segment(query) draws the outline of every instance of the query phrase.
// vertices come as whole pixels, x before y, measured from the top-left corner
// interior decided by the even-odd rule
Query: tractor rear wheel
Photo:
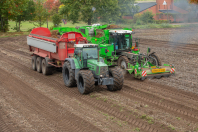
[[[48,66],[47,61],[48,60],[44,59],[42,61],[42,71],[43,75],[51,75],[52,73],[52,69]]]
[[[123,69],[127,69],[128,67],[129,59],[125,56],[121,56],[120,58],[119,56],[118,62],[118,66]]]
[[[123,85],[124,79],[123,73],[121,69],[117,67],[113,68],[110,68],[109,71],[109,75],[111,78],[112,76],[114,80],[114,84],[112,85],[107,85],[108,90],[111,91],[121,90]]]
[[[42,71],[42,58],[41,57],[37,57],[36,62],[36,64],[37,72],[41,73]]]
[[[78,74],[77,85],[78,89],[81,94],[87,94],[93,91],[93,89],[95,86],[95,82],[93,73],[89,70],[80,70]]]
[[[75,74],[75,70],[71,68],[71,66],[70,62],[66,61],[63,66],[62,69],[63,78],[64,82],[67,87],[72,87],[76,85]]]
[[[150,56],[155,59],[150,62],[150,63],[156,66],[161,66],[162,65],[161,62],[160,58],[155,54],[152,54],[148,56]]]
[[[32,58],[32,68],[35,72],[37,70],[36,65],[36,59],[37,59],[36,55],[33,55]]]

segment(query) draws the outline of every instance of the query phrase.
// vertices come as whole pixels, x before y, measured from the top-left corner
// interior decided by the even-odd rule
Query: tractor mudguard
[[[149,56],[153,54],[155,54],[155,52],[153,52],[149,54]]]
[[[72,69],[76,69],[75,65],[74,60],[70,58],[66,58],[65,61],[69,61]]]

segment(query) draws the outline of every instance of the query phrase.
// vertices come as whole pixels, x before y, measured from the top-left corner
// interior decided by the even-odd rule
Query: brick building
[[[170,20],[175,22],[184,21],[188,19],[187,15],[188,13],[188,11],[187,11],[176,6],[175,6],[173,2],[175,0],[156,0],[156,2],[149,2],[137,3],[136,6],[139,6],[139,12],[136,13],[140,13],[142,14],[147,11],[152,11],[154,15],[154,19],[157,20],[167,20],[167,11],[168,13],[168,20]],[[130,19],[133,17],[127,16],[123,17],[126,19]],[[166,5],[163,5],[164,1],[166,2]]]

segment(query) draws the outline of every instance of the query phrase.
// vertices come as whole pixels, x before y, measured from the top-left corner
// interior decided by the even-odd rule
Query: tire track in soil
[[[130,84],[128,85],[124,85],[124,89],[121,92],[126,96],[130,98],[131,97],[135,97],[138,101],[138,99],[144,102],[148,102],[146,103],[152,106],[152,107],[156,107],[156,109],[159,109],[166,112],[171,113],[174,115],[181,115],[179,116],[187,120],[195,122],[195,123],[198,122],[198,110],[188,107],[183,105],[166,99],[162,97],[157,96],[153,94],[145,92],[145,91],[131,87]]]
[[[12,127],[7,125],[2,117],[3,112],[0,108],[0,132],[9,132],[13,131],[13,130],[9,128]]]
[[[193,105],[197,105],[198,107],[198,95],[188,92],[176,89],[172,87],[167,86],[152,82],[148,80],[143,81],[137,80],[133,80],[133,85],[134,85],[137,87],[135,88],[139,90],[143,89],[147,91],[148,92],[157,93],[155,94],[163,95],[163,94],[176,100],[177,99],[179,98],[180,102],[184,102],[189,103],[189,100],[192,104],[193,102]],[[131,80],[125,79],[125,83],[126,82],[130,84],[131,82]],[[142,87],[140,88],[142,89],[138,88],[139,85],[144,85],[142,86],[146,85],[148,87]],[[161,90],[156,90],[159,89]],[[164,94],[165,93],[167,94]]]
[[[52,100],[33,89],[25,83],[20,80],[17,78],[11,75],[0,68],[0,72],[1,72],[0,76],[2,85],[6,87],[12,91],[14,95],[16,95],[20,97],[23,101],[24,105],[28,106],[28,108],[32,110],[36,113],[50,120],[54,124],[58,124],[59,129],[62,131],[75,131],[84,132],[82,131],[90,132],[94,130],[95,131],[100,132],[101,130],[86,121],[79,117],[71,113],[65,109],[58,105]],[[9,82],[11,81],[12,83]]]
[[[115,110],[109,106],[105,106],[105,102],[98,102],[95,100],[90,99],[90,97],[85,95],[80,95],[77,89],[72,89],[68,88],[64,85],[62,79],[61,82],[57,82],[57,78],[52,76],[51,77],[43,76],[42,74],[38,74],[38,73],[32,70],[27,70],[28,68],[11,58],[3,60],[9,63],[13,63],[11,64],[18,68],[16,69],[21,69],[24,73],[34,77],[38,79],[48,85],[53,87],[58,88],[57,90],[71,97],[74,97],[91,106],[95,108],[99,109],[104,112],[116,117],[117,118],[121,120],[126,121],[130,124],[138,127],[142,130],[156,132],[163,132],[164,130],[158,126],[153,127],[153,124],[152,126],[147,123],[144,122],[146,121],[140,120],[136,120],[138,119],[132,116],[131,117],[127,117],[128,115],[123,114]]]

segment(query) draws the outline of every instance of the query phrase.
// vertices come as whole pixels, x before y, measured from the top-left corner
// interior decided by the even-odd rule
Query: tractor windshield
[[[110,41],[109,39],[110,43],[111,44],[115,44],[115,50],[126,50],[130,48],[131,40],[131,35],[129,34],[110,34]]]
[[[83,57],[89,59],[98,59],[98,52],[97,48],[83,48]]]

